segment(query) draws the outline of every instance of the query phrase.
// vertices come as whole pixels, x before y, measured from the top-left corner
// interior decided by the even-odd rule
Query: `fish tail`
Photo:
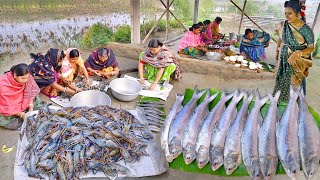
[[[179,101],[183,101],[184,97],[184,95],[182,94],[177,93],[176,96],[176,100]]]
[[[255,106],[257,106],[262,107],[269,99],[269,97],[268,96],[264,96],[262,99],[259,91],[257,88],[256,93],[256,97]]]
[[[219,92],[216,93],[210,96],[208,101],[210,102],[214,100],[216,98],[219,93]]]
[[[278,101],[281,93],[281,91],[277,91],[273,97],[272,93],[268,93],[268,97],[269,97],[271,105],[272,104],[277,104]]]

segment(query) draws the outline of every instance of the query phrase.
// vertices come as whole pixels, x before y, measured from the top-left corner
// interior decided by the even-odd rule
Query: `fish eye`
[[[293,173],[296,173],[296,170],[294,170]]]
[[[267,174],[268,177],[272,176],[270,175],[272,174]]]
[[[228,167],[228,171],[231,171],[233,169],[229,168]]]

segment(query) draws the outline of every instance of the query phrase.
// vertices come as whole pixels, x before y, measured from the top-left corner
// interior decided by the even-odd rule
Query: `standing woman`
[[[29,65],[22,63],[16,65],[11,68],[9,72],[7,72],[3,75],[0,78],[0,126],[9,129],[16,129],[20,128],[25,117],[25,110],[33,111],[33,110],[37,104],[33,103],[35,99],[35,97],[39,94],[40,90],[37,85],[33,78],[29,72]]]
[[[67,93],[73,95],[77,92],[67,87],[62,86],[57,83],[58,79],[58,72],[60,71],[63,58],[65,57],[65,55],[63,51],[59,51],[59,49],[55,49],[51,48],[45,55],[42,55],[38,53],[37,55],[33,54],[30,54],[31,56],[34,60],[33,61],[29,66],[31,75],[33,76],[35,81],[41,90],[42,93],[47,96],[51,98],[52,97],[56,97],[58,91],[66,92]]]
[[[67,86],[74,90],[78,90],[77,89],[74,85],[71,84],[73,83],[75,78],[80,74],[82,74],[85,76],[86,80],[86,84],[89,89],[91,88],[91,85],[88,73],[86,68],[84,64],[84,60],[82,58],[78,49],[74,48],[68,48],[66,52],[66,55],[62,62],[62,67],[59,78],[61,80],[59,83],[59,84]],[[79,90],[77,91],[81,91],[83,90]]]
[[[91,53],[91,54],[85,62],[85,66],[91,75],[102,76],[106,78],[109,78],[118,74],[119,72],[118,63],[116,58],[112,50],[107,48],[99,48]]]
[[[189,30],[181,40],[178,46],[178,50],[179,54],[191,55],[191,56],[195,57],[198,55],[203,55],[208,50],[205,48],[205,44],[201,39],[201,35],[200,33],[202,29],[198,24],[193,24],[192,27],[189,28]]]
[[[171,76],[175,71],[174,78],[176,79],[180,79],[181,77],[181,71],[180,69],[178,60],[170,50],[163,46],[163,43],[156,39],[152,39],[149,43],[148,46],[148,50],[140,59],[138,67],[139,75],[141,84],[144,84],[145,80],[152,82],[150,89],[150,90],[154,90],[157,84],[158,83],[162,81],[169,81],[171,77]],[[144,74],[144,69],[146,72],[146,74]]]
[[[290,84],[295,88],[297,88],[301,85],[304,91],[304,95],[306,92],[306,84],[305,79],[308,75],[308,68],[312,66],[312,61],[311,54],[314,50],[314,35],[311,29],[305,22],[300,19],[300,15],[301,7],[297,0],[289,0],[291,1],[286,1],[284,5],[285,9],[285,15],[287,20],[281,23],[276,31],[279,33],[279,37],[277,51],[277,59],[279,59],[278,65],[278,69],[276,77],[276,82],[274,90],[274,93],[280,90],[281,92],[280,101],[288,102],[290,94]],[[279,48],[282,44],[281,50],[279,56]]]

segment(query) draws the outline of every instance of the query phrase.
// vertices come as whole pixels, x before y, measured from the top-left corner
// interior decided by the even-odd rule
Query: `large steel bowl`
[[[93,90],[89,90],[87,91],[79,92],[72,97],[70,101],[70,105],[73,107],[83,107],[85,106],[90,107],[94,107],[100,105],[105,105],[110,106],[111,104],[111,100],[109,96],[107,94],[100,91]]]
[[[119,78],[112,80],[109,85],[109,87],[111,90],[112,95],[117,99],[121,101],[131,101],[137,98],[139,94],[139,93],[142,89],[142,88],[141,84],[137,81],[129,79],[123,78]]]

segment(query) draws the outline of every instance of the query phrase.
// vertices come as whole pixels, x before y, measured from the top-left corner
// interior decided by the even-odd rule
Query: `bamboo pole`
[[[166,15],[166,10],[155,23],[150,30],[142,42],[142,44],[144,44],[151,34],[161,19],[164,15],[165,13]]]
[[[168,40],[169,26],[169,20],[170,14],[168,10],[168,9],[170,6],[169,7],[170,0],[167,0],[166,16],[166,31],[165,40]]]
[[[242,12],[241,17],[240,23],[239,26],[238,33],[239,35],[241,30],[243,19],[243,18],[246,6],[247,0],[245,0],[244,3]]]
[[[134,44],[140,44],[141,39],[140,38],[140,0],[131,0],[130,3],[130,7],[131,25],[131,43]]]
[[[178,19],[174,14],[175,13],[171,13],[173,12],[169,9],[172,4],[174,1],[175,0],[173,0],[169,6],[168,10],[169,12],[181,26],[186,30],[188,30]],[[163,7],[167,7],[162,0],[159,1],[165,6]]]
[[[195,0],[194,7],[194,17],[193,22],[194,24],[198,23],[198,16],[199,4],[199,0]]]

